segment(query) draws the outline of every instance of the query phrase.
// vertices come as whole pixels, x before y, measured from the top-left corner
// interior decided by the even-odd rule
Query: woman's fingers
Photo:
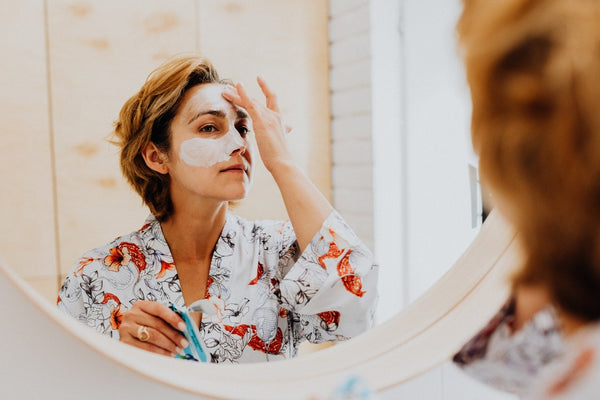
[[[140,326],[146,326],[155,330],[160,335],[155,335],[154,338],[156,339],[155,344],[168,350],[177,352],[186,347],[188,344],[184,336],[179,332],[181,331],[175,329],[161,319],[149,314],[140,316],[140,320],[134,321]],[[151,338],[147,341],[152,341],[152,333]]]
[[[225,91],[223,91],[222,96],[227,100],[240,107],[243,107],[243,102],[235,87],[227,87]]]
[[[243,85],[244,84],[238,83],[234,89],[229,89],[223,92],[223,96],[229,101],[233,102],[233,103],[250,111],[250,108],[254,109],[258,103],[257,100],[251,98],[248,94]],[[269,109],[278,113],[280,112],[276,95],[270,88],[264,79],[260,77],[257,77],[257,81],[266,99],[266,107]]]
[[[257,77],[257,82],[266,98],[266,104],[268,108],[276,112],[280,113],[279,107],[277,102],[277,98],[276,94],[272,91],[266,82],[261,76]]]
[[[163,332],[151,326],[138,324],[131,324],[126,330],[125,335],[121,337],[123,342],[130,344],[143,349],[151,349],[151,351],[161,354],[173,356],[181,351],[181,347],[175,345],[173,341],[168,338]],[[138,330],[141,327],[145,327],[145,332],[148,334],[143,342],[138,336]]]
[[[240,102],[238,105],[244,108],[249,112],[252,113],[254,110],[255,106],[254,101],[250,97],[246,91],[242,83],[237,83],[236,88]]]
[[[124,314],[122,323],[119,328],[120,338],[122,341],[140,348],[160,354],[171,355],[175,355],[188,345],[184,336],[179,332],[186,329],[185,324],[180,317],[166,306],[160,303],[152,301],[139,301],[133,304],[131,309]]]
[[[139,348],[143,350],[149,351],[154,353],[171,357],[173,357],[178,353],[175,351],[167,350],[162,347],[155,345],[152,341],[143,342],[139,341],[136,337],[129,335],[125,337],[121,337],[121,341]],[[152,328],[148,328],[149,334],[151,329]]]
[[[161,303],[154,301],[143,301],[140,307],[141,310],[146,313],[157,317],[161,319],[170,325],[175,329],[180,330],[185,330],[185,323],[179,315],[170,309],[165,305]],[[138,300],[134,305],[140,302]]]

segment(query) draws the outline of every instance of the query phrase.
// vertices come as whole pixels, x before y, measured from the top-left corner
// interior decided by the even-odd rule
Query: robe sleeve
[[[102,258],[98,257],[99,253],[92,251],[82,257],[73,267],[71,271],[66,277],[61,287],[57,300],[57,308],[100,333],[116,339],[119,339],[118,327],[121,321],[123,310],[118,297],[105,291],[104,281],[99,275],[99,271],[102,267]]]
[[[372,254],[336,211],[332,211],[304,251],[298,256],[299,251],[291,225],[287,223],[281,230],[283,241],[278,263],[278,286],[277,295],[282,308],[293,314],[294,334],[297,340],[306,339],[314,343],[346,339],[358,335],[371,327],[378,297],[377,290],[378,267],[374,262]]]
[[[541,370],[562,354],[564,347],[554,309],[550,307],[546,307],[534,315],[518,332],[512,333],[510,326],[514,319],[514,299],[510,299],[482,330],[466,343],[463,347],[453,358],[453,362],[474,378],[501,390],[513,393],[524,397],[532,390],[532,385]]]

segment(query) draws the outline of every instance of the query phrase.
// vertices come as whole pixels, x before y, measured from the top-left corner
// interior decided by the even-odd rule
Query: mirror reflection
[[[149,72],[175,54],[194,52],[208,56],[222,76],[244,84],[252,97],[264,99],[254,77],[262,74],[277,94],[282,116],[294,130],[286,138],[295,162],[376,255],[381,268],[379,321],[384,321],[423,292],[450,266],[474,235],[472,189],[467,167],[468,145],[455,138],[466,137],[468,119],[467,98],[452,36],[459,4],[442,5],[437,16],[444,24],[422,24],[432,12],[414,2],[405,3],[405,37],[401,37],[396,26],[401,7],[393,2],[371,8],[323,2],[236,2],[198,1],[126,3],[108,2],[101,4],[71,1],[46,2],[33,0],[25,4],[3,4],[5,38],[2,50],[15,56],[3,78],[6,129],[16,133],[4,139],[3,155],[18,175],[6,169],[6,182],[12,189],[2,216],[9,225],[20,227],[3,245],[2,253],[27,279],[54,301],[58,286],[84,252],[140,228],[148,211],[120,173],[118,148],[107,142],[122,105],[140,88]],[[248,220],[289,218],[277,184],[256,154],[254,182],[247,198],[235,206],[233,212]],[[388,22],[369,27],[367,17],[357,24],[347,24],[348,17],[360,17],[365,8]],[[36,253],[23,248],[35,241]],[[365,40],[371,35],[380,39],[365,45]],[[419,40],[427,29],[428,43]],[[431,109],[443,110],[431,119]],[[293,14],[295,23],[286,23]],[[382,56],[386,63],[374,61]],[[234,304],[243,305],[243,297]]]

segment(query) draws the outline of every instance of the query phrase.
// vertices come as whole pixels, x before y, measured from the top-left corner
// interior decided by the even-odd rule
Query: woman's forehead
[[[229,117],[237,119],[238,111],[240,108],[223,98],[222,93],[230,86],[217,83],[212,83],[208,84],[203,84],[195,86],[188,90],[185,95],[180,110],[180,114],[183,118],[192,117],[199,112],[206,111],[222,111]]]

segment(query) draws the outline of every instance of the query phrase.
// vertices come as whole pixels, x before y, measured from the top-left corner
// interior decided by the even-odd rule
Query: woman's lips
[[[223,172],[239,172],[243,173],[246,172],[246,169],[244,165],[242,164],[238,164],[231,166],[220,171]]]

